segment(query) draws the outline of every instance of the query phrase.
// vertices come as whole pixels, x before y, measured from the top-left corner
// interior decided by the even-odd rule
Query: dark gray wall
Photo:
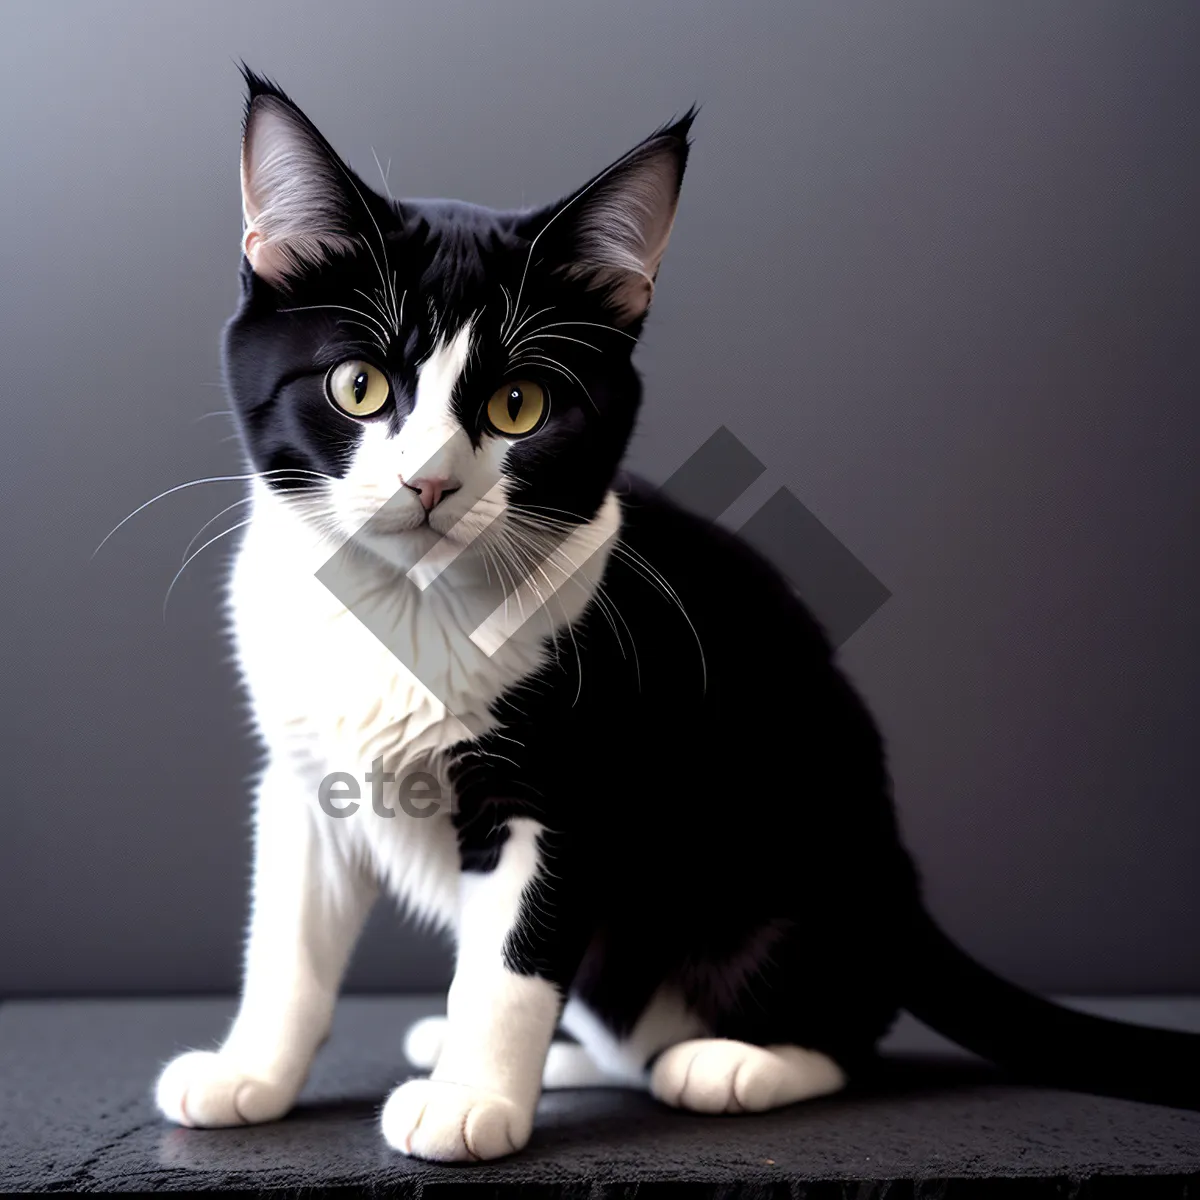
[[[560,195],[693,99],[705,102],[678,223],[640,359],[650,396],[633,460],[661,480],[722,422],[767,463],[769,480],[731,514],[743,519],[772,487],[787,486],[887,584],[895,596],[846,646],[845,659],[890,733],[903,824],[943,921],[988,963],[1031,985],[1075,991],[1200,989],[1200,822],[1196,733],[1200,678],[1198,498],[1200,8],[1190,2],[697,3],[281,4],[38,3],[0,11],[0,362],[3,368],[3,806],[0,821],[0,993],[229,989],[235,984],[248,862],[246,780],[255,756],[216,614],[223,558],[217,545],[180,580],[164,625],[161,599],[191,533],[241,492],[230,484],[193,488],[150,507],[89,561],[100,536],[137,504],[180,481],[241,470],[218,386],[217,333],[236,296],[240,91],[235,56],[277,76],[357,167],[370,174],[373,144],[400,194],[450,194],[505,206]],[[354,968],[357,985],[430,985],[445,979],[446,952],[380,916]]]

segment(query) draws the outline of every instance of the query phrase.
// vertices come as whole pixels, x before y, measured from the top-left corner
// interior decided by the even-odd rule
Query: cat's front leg
[[[290,1109],[306,1078],[314,1053],[327,1035],[344,967],[377,889],[341,852],[331,829],[320,829],[318,822],[328,819],[305,794],[305,786],[285,765],[271,764],[261,778],[256,803],[252,908],[239,1013],[226,1039],[217,1051],[190,1051],[167,1064],[156,1085],[156,1105],[167,1118],[197,1128],[238,1125],[277,1119]]]
[[[390,1145],[412,1156],[439,1161],[475,1161],[497,1158],[523,1148],[530,1135],[547,1053],[567,986],[579,963],[589,932],[572,876],[566,838],[548,833],[537,821],[522,816],[496,824],[490,817],[461,830],[462,871],[456,968],[448,999],[444,1038],[432,1076],[403,1083],[388,1099],[382,1115],[383,1134]]]

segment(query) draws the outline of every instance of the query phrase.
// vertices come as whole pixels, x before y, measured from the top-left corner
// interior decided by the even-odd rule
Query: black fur
[[[603,189],[621,186],[623,165],[648,152],[671,155],[681,181],[687,157],[690,112],[558,205],[531,212],[496,212],[450,201],[389,202],[347,173],[361,248],[306,273],[284,292],[261,281],[243,260],[241,306],[226,335],[227,374],[249,452],[259,470],[303,466],[339,474],[359,432],[326,401],[323,382],[328,367],[351,354],[369,357],[389,376],[395,399],[377,418],[399,429],[411,408],[416,368],[438,333],[477,315],[481,344],[454,397],[459,420],[478,439],[486,399],[506,377],[501,283],[532,312],[552,302],[561,320],[594,322],[588,346],[560,342],[560,359],[578,381],[545,372],[552,410],[544,428],[513,451],[519,503],[577,522],[591,518],[614,486],[624,511],[621,544],[604,575],[605,594],[624,626],[592,605],[542,671],[501,702],[502,732],[460,749],[455,774],[464,870],[492,869],[511,817],[532,816],[545,826],[541,849],[549,868],[505,950],[508,964],[580,995],[614,1030],[628,1031],[659,984],[672,980],[716,1034],[757,1043],[793,1043],[825,1051],[852,1070],[862,1066],[902,1005],[1023,1074],[1122,1093],[1194,1101],[1200,1056],[1192,1038],[1119,1028],[1068,1014],[990,977],[935,931],[921,904],[917,876],[897,830],[881,736],[862,701],[838,667],[822,631],[776,571],[737,539],[617,472],[642,398],[631,356],[641,318],[618,330],[609,292],[571,274],[580,216]],[[336,308],[377,285],[376,237],[382,238],[406,301],[402,328],[383,352]],[[248,73],[249,99],[282,92]]]

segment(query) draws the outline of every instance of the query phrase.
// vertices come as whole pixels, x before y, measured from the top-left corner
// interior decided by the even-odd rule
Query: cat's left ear
[[[366,202],[352,172],[298,107],[278,87],[243,67],[247,96],[241,159],[243,218],[243,251],[255,273],[276,287],[284,287],[309,270],[338,255],[353,250],[356,244],[355,214]]]
[[[581,280],[599,291],[618,324],[630,325],[644,316],[651,302],[656,277],[672,229],[690,144],[688,134],[696,114],[693,108],[680,119],[655,133],[556,206],[534,236],[546,236],[545,256],[567,277]]]

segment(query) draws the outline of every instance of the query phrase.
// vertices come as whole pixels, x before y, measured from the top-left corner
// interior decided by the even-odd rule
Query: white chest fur
[[[370,864],[383,883],[419,915],[449,925],[453,920],[457,889],[457,852],[450,820],[453,801],[446,773],[446,751],[470,730],[481,733],[493,724],[488,707],[513,685],[539,668],[550,651],[547,634],[581,615],[607,562],[607,537],[619,529],[619,506],[611,495],[566,560],[586,565],[548,598],[546,584],[505,606],[505,594],[494,574],[469,606],[448,603],[445,586],[434,596],[395,586],[395,568],[365,560],[355,571],[356,596],[349,609],[315,574],[337,547],[318,536],[264,486],[256,485],[254,513],[234,568],[229,597],[238,657],[260,731],[275,763],[288,765],[297,782],[297,804],[311,804],[323,835]],[[336,771],[354,777],[364,798],[352,814],[335,818],[318,806],[320,782]],[[398,789],[417,772],[435,777],[443,801],[432,815],[413,816],[397,803]],[[485,648],[472,639],[473,613],[511,610],[512,627]],[[389,817],[374,811],[367,774],[375,763],[397,777],[382,805]],[[388,628],[387,644],[371,631]]]

